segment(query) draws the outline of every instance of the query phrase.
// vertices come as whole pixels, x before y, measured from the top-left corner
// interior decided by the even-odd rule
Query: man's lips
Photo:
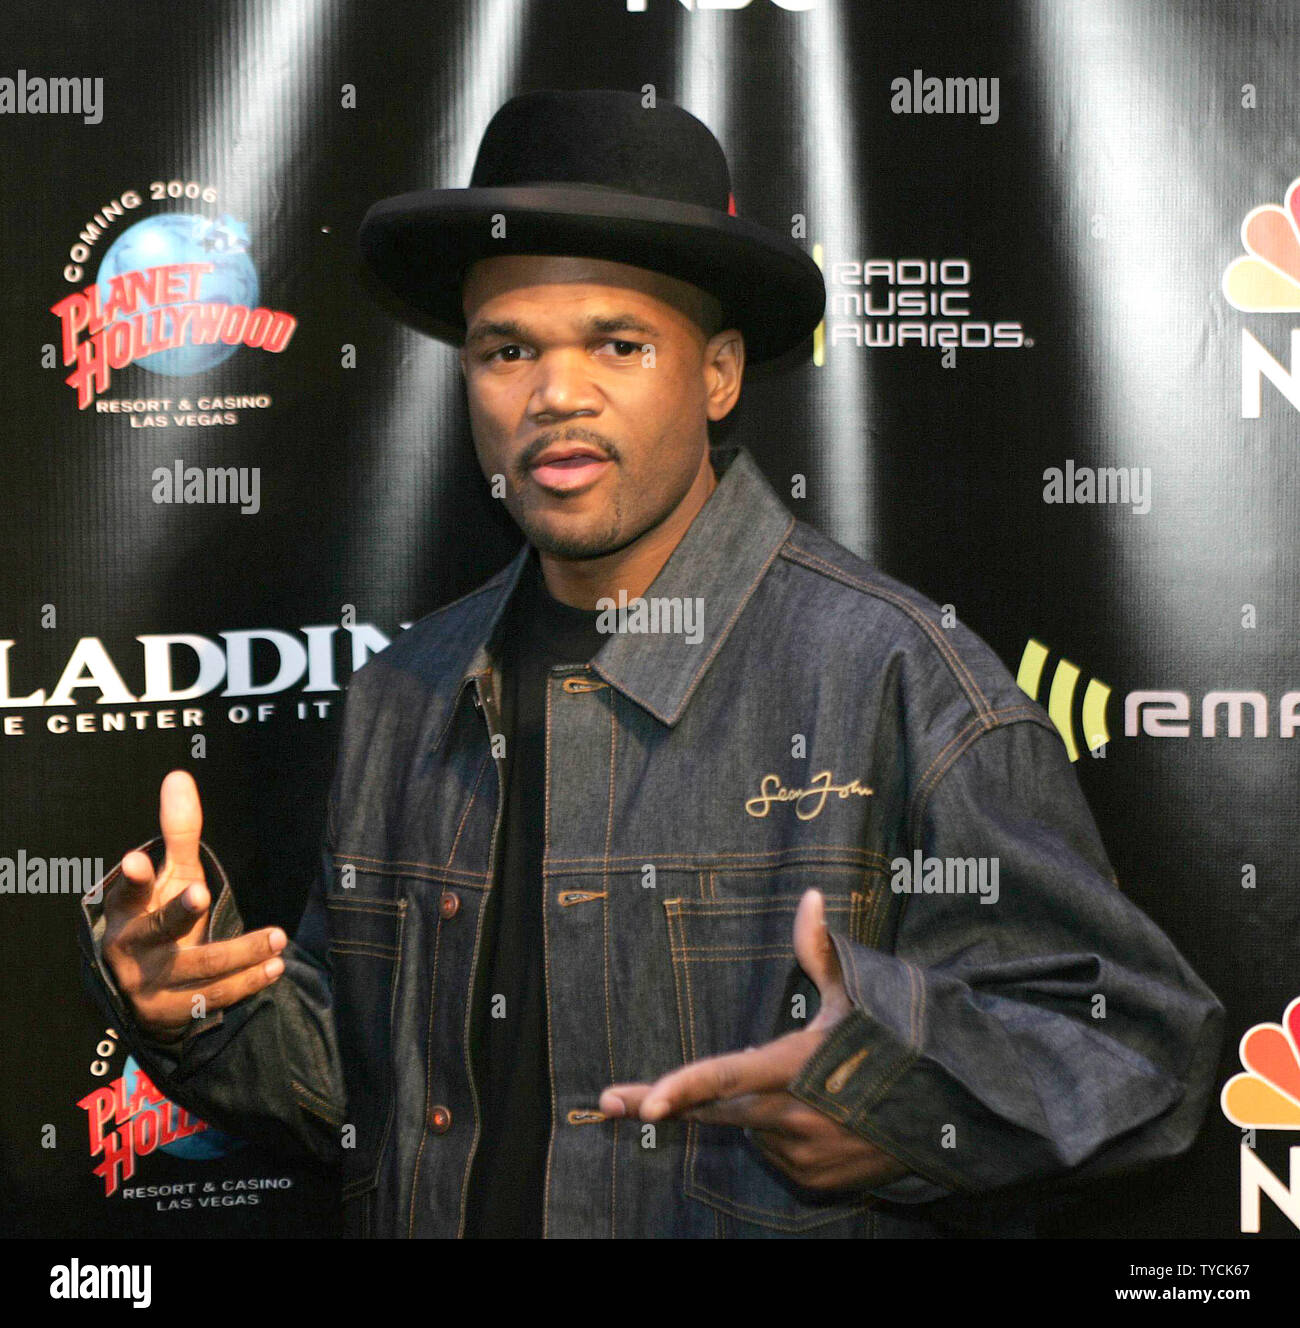
[[[572,450],[556,448],[543,454],[543,458],[529,467],[532,478],[542,487],[558,492],[571,492],[582,488],[595,481],[612,463],[609,459],[588,451]]]

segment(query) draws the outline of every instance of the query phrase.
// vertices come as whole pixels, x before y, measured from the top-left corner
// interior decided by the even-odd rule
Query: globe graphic
[[[119,236],[105,254],[96,275],[102,299],[107,300],[109,280],[124,273],[173,263],[206,262],[214,264],[214,270],[201,276],[197,294],[201,301],[256,306],[259,293],[258,275],[246,251],[247,230],[233,218],[225,215],[217,221],[191,214],[169,213],[155,215],[132,225]],[[239,347],[221,342],[196,346],[191,343],[192,329],[187,329],[187,344],[146,355],[136,362],[151,372],[177,376],[201,373],[228,359]],[[138,313],[155,307],[141,301]]]
[[[190,1161],[207,1161],[214,1160],[245,1146],[245,1141],[209,1125],[206,1130],[159,1146],[157,1151]],[[124,1085],[128,1102],[134,1097],[140,1070],[133,1056],[128,1055],[123,1069]],[[179,1108],[173,1103],[169,1103],[170,1121],[173,1126],[177,1124],[179,1117]]]

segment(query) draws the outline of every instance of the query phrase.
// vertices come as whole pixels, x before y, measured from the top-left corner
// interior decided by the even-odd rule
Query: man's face
[[[735,403],[743,369],[743,343],[737,332],[717,332],[718,308],[710,296],[685,282],[622,263],[571,257],[503,255],[474,263],[462,284],[467,333],[461,356],[476,454],[486,476],[504,475],[506,508],[531,542],[542,551],[563,559],[590,559],[622,550],[676,510],[707,462],[707,419],[721,419]]]

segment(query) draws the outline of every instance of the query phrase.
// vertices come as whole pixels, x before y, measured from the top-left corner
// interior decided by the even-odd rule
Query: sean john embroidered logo
[[[821,812],[829,795],[833,793],[842,799],[854,794],[861,796],[872,796],[873,790],[854,779],[842,784],[833,784],[831,770],[817,772],[808,788],[788,788],[782,785],[778,775],[770,773],[763,777],[758,795],[747,800],[744,805],[746,812],[753,817],[766,817],[773,802],[795,802],[795,815],[802,820],[814,819]],[[807,809],[803,804],[809,799]]]

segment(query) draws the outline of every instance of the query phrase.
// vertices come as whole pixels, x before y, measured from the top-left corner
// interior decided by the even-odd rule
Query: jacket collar
[[[699,621],[698,642],[680,633],[615,631],[590,662],[595,673],[669,727],[677,724],[690,698],[796,522],[744,448],[731,447],[711,453],[719,482],[643,597],[647,600],[681,604],[690,599]],[[494,667],[489,643],[533,547],[526,543],[512,561],[483,587],[494,597],[461,678],[462,688]]]

